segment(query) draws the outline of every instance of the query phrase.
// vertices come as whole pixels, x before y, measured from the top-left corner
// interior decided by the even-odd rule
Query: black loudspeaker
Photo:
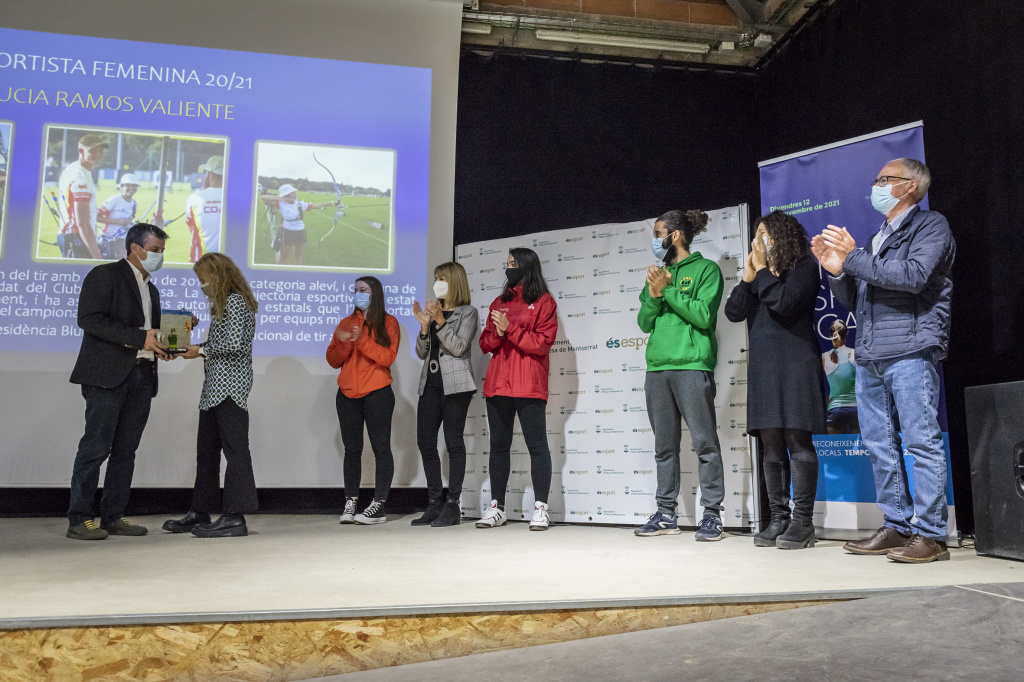
[[[997,557],[1024,560],[1024,381],[966,388],[965,394],[977,553]]]

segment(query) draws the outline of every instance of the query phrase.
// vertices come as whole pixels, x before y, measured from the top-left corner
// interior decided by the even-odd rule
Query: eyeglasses
[[[910,178],[905,178],[897,176],[888,176],[884,175],[877,178],[872,182],[872,186],[882,187],[887,185],[891,182],[895,180],[910,181]]]

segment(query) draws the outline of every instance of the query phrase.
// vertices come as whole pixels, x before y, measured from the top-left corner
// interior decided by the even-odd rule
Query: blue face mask
[[[887,215],[904,197],[895,197],[892,193],[892,188],[897,185],[904,184],[908,181],[897,183],[880,187],[873,185],[871,193],[871,202],[873,207],[883,215]]]
[[[661,238],[654,237],[652,240],[652,250],[656,258],[663,261],[669,250],[663,246],[664,240]]]
[[[359,309],[365,311],[368,307],[370,303],[370,294],[363,292],[357,292],[355,295],[355,306]]]

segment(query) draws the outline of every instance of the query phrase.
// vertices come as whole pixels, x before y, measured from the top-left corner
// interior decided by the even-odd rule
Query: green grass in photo
[[[354,271],[370,270],[390,272],[393,268],[389,264],[391,248],[390,237],[392,233],[390,220],[391,208],[389,198],[344,196],[345,214],[339,218],[336,229],[331,233],[336,209],[332,206],[304,212],[307,240],[304,249],[303,267],[323,267]],[[277,265],[264,203],[257,200],[256,210],[255,241],[253,256],[253,265]],[[297,192],[298,199],[317,203],[334,200],[334,196],[318,192]],[[381,228],[371,227],[371,222],[380,224]],[[280,267],[295,266],[289,262]]]

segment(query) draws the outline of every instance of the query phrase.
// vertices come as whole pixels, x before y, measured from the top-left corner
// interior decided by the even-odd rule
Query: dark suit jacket
[[[141,295],[132,264],[124,259],[93,268],[84,279],[79,299],[78,323],[84,332],[78,358],[70,379],[72,383],[111,388],[118,386],[127,379],[135,364],[138,351],[144,347],[146,336],[144,315]],[[160,328],[160,306],[158,290],[150,280],[148,284],[152,305],[151,314],[152,328]],[[154,397],[157,390],[157,383],[154,377]],[[152,363],[155,376],[156,363]]]

